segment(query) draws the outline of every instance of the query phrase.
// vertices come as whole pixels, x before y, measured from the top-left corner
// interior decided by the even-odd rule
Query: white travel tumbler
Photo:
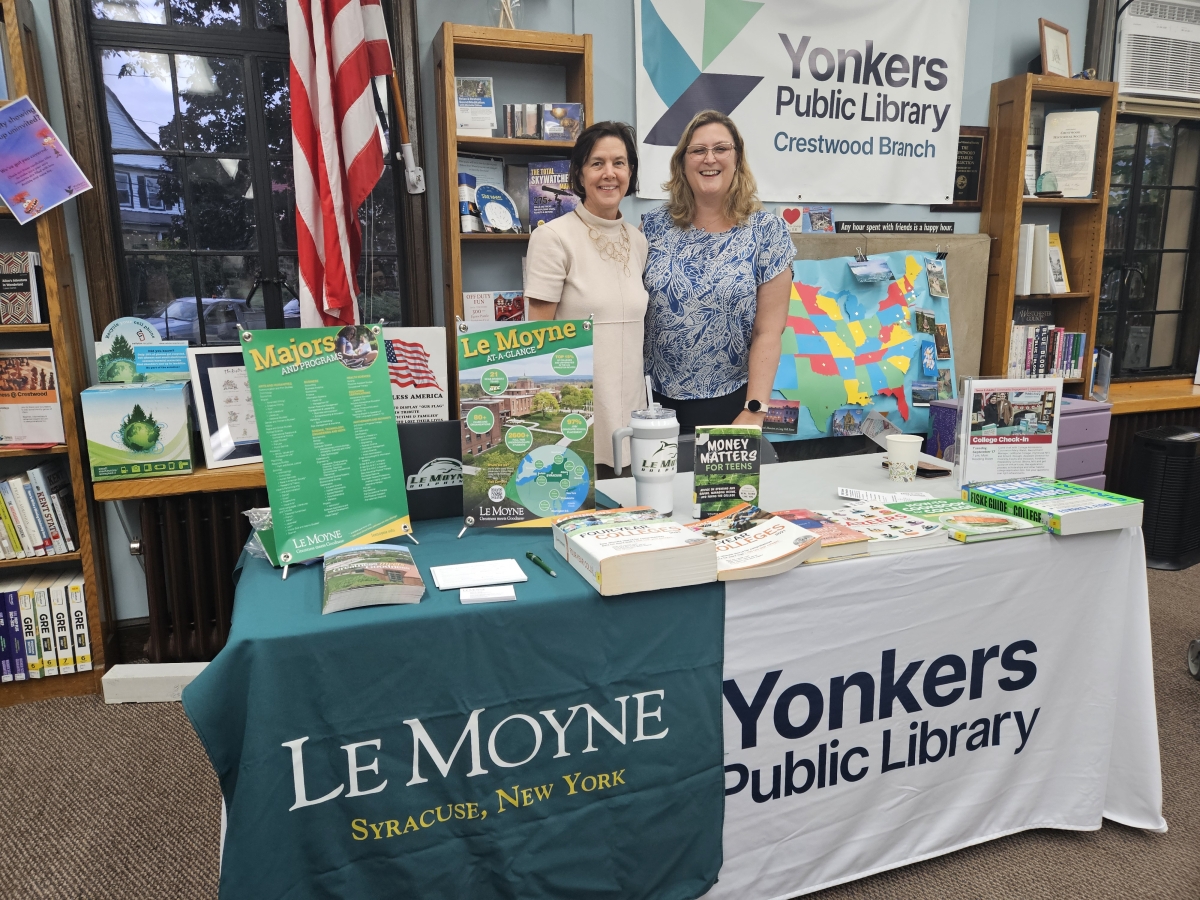
[[[623,468],[621,451],[624,437],[630,437],[631,458],[630,463],[636,489],[637,505],[652,507],[667,516],[673,511],[673,483],[677,467],[679,425],[674,410],[656,405],[649,408],[631,411],[631,425],[613,432],[614,468],[619,476]]]

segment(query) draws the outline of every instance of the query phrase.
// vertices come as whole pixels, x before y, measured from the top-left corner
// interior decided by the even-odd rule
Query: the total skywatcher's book
[[[888,508],[908,516],[913,516],[942,526],[952,540],[969,543],[1040,534],[1046,531],[1041,524],[986,508],[967,501],[953,498],[932,498],[934,499],[885,504]]]
[[[552,531],[555,549],[600,595],[607,596],[713,582],[717,579],[718,569],[716,544],[648,507],[637,507],[576,513],[556,519]]]
[[[830,520],[867,536],[867,553],[873,556],[946,545],[947,531],[936,523],[881,506],[868,503],[856,503],[834,510],[817,512]]]
[[[324,554],[324,587],[322,609],[323,614],[367,606],[418,603],[424,593],[424,582],[409,550],[388,544],[368,544],[341,548]]]
[[[769,576],[788,571],[821,552],[821,539],[817,534],[774,514],[747,503],[741,503],[726,512],[687,526],[692,530],[713,541],[717,552],[718,580],[727,581]]]
[[[580,200],[570,189],[569,169],[570,160],[531,161],[528,168],[528,193],[529,227],[531,231],[540,225],[573,211]]]
[[[696,427],[693,502],[693,518],[707,518],[729,510],[741,503],[757,503],[759,496],[760,445],[762,438],[762,429],[754,426],[715,425]]]
[[[982,506],[1044,524],[1053,534],[1068,535],[1141,526],[1143,505],[1141,500],[1110,492],[1068,482],[1044,478],[1033,479],[969,484],[963,487],[963,497]]]

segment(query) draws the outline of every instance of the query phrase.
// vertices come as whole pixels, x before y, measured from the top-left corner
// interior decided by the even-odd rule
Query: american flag
[[[396,339],[384,340],[386,356],[391,383],[399,388],[412,387],[420,389],[430,388],[441,389],[436,380],[436,376],[429,364],[429,355],[419,343],[411,343]]]
[[[358,324],[356,275],[362,246],[357,210],[373,189],[383,171],[383,150],[371,78],[392,74],[392,59],[380,0],[287,0],[290,58],[290,97],[292,124],[301,325],[305,327]]]

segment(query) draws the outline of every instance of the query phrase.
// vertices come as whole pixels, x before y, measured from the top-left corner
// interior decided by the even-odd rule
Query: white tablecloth
[[[1131,529],[1065,538],[1046,535],[806,566],[773,578],[732,582],[727,587],[724,724],[727,780],[723,869],[708,897],[747,900],[792,897],[1029,828],[1097,829],[1103,816],[1136,828],[1164,831],[1142,533]],[[836,507],[836,486],[888,489],[877,455],[766,466],[761,491],[766,508]],[[632,481],[603,482],[598,489],[619,502],[632,502]],[[954,493],[949,478],[914,484],[940,496]],[[679,476],[681,496],[688,494],[690,476]],[[831,776],[833,753],[838,753],[836,785]]]

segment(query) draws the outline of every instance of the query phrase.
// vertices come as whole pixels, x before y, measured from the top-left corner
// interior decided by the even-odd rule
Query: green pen
[[[556,573],[540,558],[532,552],[526,552],[526,557],[537,566],[553,577],[557,577]]]

